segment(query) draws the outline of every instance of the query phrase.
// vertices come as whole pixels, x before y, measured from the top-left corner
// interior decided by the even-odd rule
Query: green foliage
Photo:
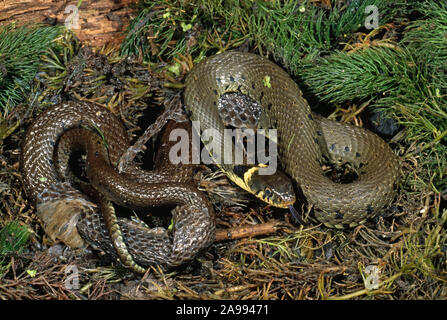
[[[11,221],[4,226],[0,231],[0,278],[9,268],[10,264],[8,264],[6,258],[8,254],[17,253],[24,249],[25,245],[29,242],[30,233],[27,227],[21,224],[17,221]]]
[[[38,100],[42,105],[55,103],[51,100],[63,91],[65,83],[72,80],[69,75],[69,64],[78,53],[81,46],[79,41],[70,30],[65,29],[57,39],[55,39],[55,45],[53,48],[49,48],[45,54],[41,56],[41,63],[39,67],[40,75],[40,82],[36,83],[36,87],[32,89],[37,91],[44,90],[39,95]],[[82,70],[85,66],[85,61],[81,61],[73,67],[76,71]],[[94,91],[100,81],[95,81],[92,86]],[[43,83],[44,85],[44,89],[39,87]]]
[[[414,85],[410,78],[417,78],[418,74],[418,69],[416,64],[412,62],[412,55],[406,50],[398,50],[387,48],[372,47],[349,54],[349,53],[338,51],[326,57],[318,59],[318,62],[305,69],[300,75],[305,84],[310,87],[312,92],[322,100],[332,103],[340,103],[357,99],[368,99],[392,95],[400,95],[402,90],[409,85],[413,87]]]
[[[402,96],[396,97],[397,105],[396,115],[407,128],[407,140],[412,141],[423,141],[427,150],[424,161],[429,162],[428,169],[431,173],[430,178],[431,187],[438,192],[445,192],[447,188],[447,79],[447,43],[446,39],[447,29],[447,3],[443,1],[438,2],[432,1],[425,1],[416,8],[422,18],[411,23],[405,31],[402,43],[414,53],[414,58],[422,72],[419,77],[412,79],[414,83],[414,91],[410,86]]]
[[[276,58],[280,58],[293,75],[300,75],[304,64],[313,64],[316,58],[323,56],[340,47],[343,43],[348,42],[355,32],[363,28],[365,20],[368,15],[364,10],[371,5],[376,6],[379,13],[379,20],[381,24],[387,23],[403,9],[396,9],[402,5],[402,1],[391,3],[384,0],[355,0],[348,3],[344,1],[334,1],[332,10],[315,7],[308,1],[290,1],[280,2],[269,2],[257,1],[257,7],[256,14],[252,16],[249,25],[250,33],[258,43],[273,53]]]
[[[140,13],[130,24],[127,35],[121,47],[121,54],[126,55],[132,55],[141,56],[145,61],[158,62],[162,60],[171,60],[179,55],[188,53],[203,56],[210,49],[221,50],[227,44],[232,47],[242,44],[242,35],[237,22],[242,20],[242,16],[247,14],[247,4],[252,1],[203,1],[182,1],[178,0],[166,1],[157,0],[155,1],[144,1],[139,5],[143,8]],[[216,34],[219,39],[215,41]]]
[[[406,28],[402,42],[409,48],[414,48],[418,57],[424,59],[426,66],[430,68],[437,73],[441,71],[444,72],[447,68],[445,62],[447,58],[447,42],[445,36],[447,32],[447,3],[441,2],[426,1],[417,9],[423,17],[419,20],[414,21]]]
[[[53,40],[59,35],[62,29],[61,27],[34,26],[28,25],[20,27],[11,24],[6,26],[0,27],[0,109],[7,111],[16,104],[22,101],[25,93],[29,90],[31,81],[37,72],[40,61],[40,57],[47,49],[52,47]]]
[[[3,227],[0,231],[0,263],[6,255],[15,252],[20,252],[29,240],[29,236],[30,234],[27,227],[22,225],[16,221],[11,221]]]
[[[417,272],[423,275],[425,279],[436,279],[445,282],[447,274],[446,270],[447,264],[447,255],[446,251],[447,245],[447,234],[442,226],[447,222],[447,210],[433,212],[433,217],[424,224],[418,227],[418,229],[413,231],[404,237],[404,247],[398,254],[398,258],[395,262],[395,268],[405,274],[412,275]]]
[[[301,63],[302,58],[312,59],[322,53],[330,51],[331,41],[330,29],[326,21],[324,11],[295,1],[287,1],[283,4],[275,2],[271,3],[258,1],[256,13],[252,18],[249,25],[250,32],[258,43],[274,54],[276,58],[280,58],[292,72],[297,71],[296,62]]]
[[[424,17],[420,20],[415,21],[407,27],[402,43],[414,52],[415,60],[420,64],[423,71],[420,82],[428,86],[427,90],[422,96],[427,97],[434,99],[436,104],[443,104],[446,102],[445,98],[447,95],[447,63],[447,43],[446,39],[447,29],[447,3],[443,2],[439,2],[425,1],[418,10]]]
[[[384,23],[396,15],[397,9],[401,7],[404,0],[390,4],[385,0],[355,0],[348,3],[344,1],[335,1],[331,10],[317,7],[309,1],[294,1],[228,0],[224,1],[212,0],[182,1],[178,0],[164,1],[146,1],[139,3],[143,10],[131,23],[121,49],[122,54],[127,55],[131,54],[140,55],[143,59],[155,62],[171,59],[179,54],[189,53],[201,57],[212,49],[219,51],[241,45],[245,39],[253,40],[260,50],[266,48],[287,64],[292,73],[297,72],[303,58],[310,60],[335,48],[355,31],[363,27],[366,15],[365,10],[369,5],[375,5],[380,13],[380,21]]]

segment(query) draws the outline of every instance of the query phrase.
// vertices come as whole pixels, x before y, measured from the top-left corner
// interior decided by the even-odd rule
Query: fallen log
[[[82,42],[94,47],[99,47],[107,43],[118,44],[123,40],[125,31],[130,21],[134,16],[134,9],[130,6],[138,1],[136,0],[92,0],[82,1],[80,7],[77,7],[78,1],[38,0],[0,0],[0,25],[8,24],[13,22],[19,25],[30,22],[41,22],[53,24],[63,24],[67,27],[72,29]]]

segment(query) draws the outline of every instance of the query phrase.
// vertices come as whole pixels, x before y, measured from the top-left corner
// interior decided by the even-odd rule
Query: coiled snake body
[[[399,176],[399,161],[387,144],[375,134],[362,128],[325,119],[313,114],[308,103],[303,97],[299,88],[284,70],[268,60],[254,54],[233,51],[229,51],[211,57],[196,65],[188,76],[184,96],[184,102],[191,115],[191,120],[200,122],[200,127],[204,129],[215,128],[220,134],[212,139],[223,146],[224,125],[218,110],[219,99],[226,93],[233,92],[244,94],[259,104],[260,112],[258,128],[276,129],[278,138],[278,154],[285,171],[297,182],[307,200],[313,207],[315,218],[327,226],[343,228],[356,225],[377,214],[394,199],[395,191],[395,184]],[[322,168],[323,157],[327,157],[333,162],[338,163],[349,162],[359,174],[356,181],[346,184],[336,183],[324,175]],[[233,164],[220,166],[231,176],[236,176]],[[246,119],[250,116],[247,111]]]
[[[105,109],[84,102],[71,102],[49,108],[36,119],[26,133],[21,160],[24,185],[31,200],[37,201],[37,211],[57,210],[58,201],[76,201],[89,210],[78,223],[78,228],[87,240],[110,252],[116,249],[123,263],[141,273],[142,268],[134,265],[160,264],[167,266],[175,266],[189,260],[214,240],[213,209],[203,194],[189,184],[178,174],[161,170],[148,173],[132,165],[124,174],[118,174],[115,169],[118,160],[129,146],[128,137],[120,121]],[[237,92],[247,95],[261,106],[257,127],[277,129],[279,156],[284,169],[299,185],[309,204],[313,206],[316,219],[329,226],[342,227],[355,225],[376,214],[392,201],[399,172],[399,162],[387,144],[374,134],[364,129],[324,119],[313,114],[295,82],[277,65],[257,55],[232,51],[208,58],[193,68],[186,81],[184,102],[192,120],[199,121],[202,129],[213,128],[219,133],[214,139],[222,142],[224,125],[216,106],[224,93]],[[87,172],[91,183],[100,193],[99,198],[105,197],[121,204],[135,207],[156,206],[163,204],[177,205],[174,214],[174,234],[170,235],[164,230],[152,230],[122,219],[102,217],[97,207],[87,200],[84,195],[66,183],[64,178],[69,154],[75,148],[87,151]],[[324,155],[335,162],[349,161],[360,174],[356,182],[338,185],[324,175],[321,165]],[[237,176],[232,165],[225,165],[221,168],[231,177]],[[114,210],[103,201],[102,211]],[[55,147],[59,142],[62,146],[55,157]]]
[[[120,157],[130,146],[125,128],[113,114],[104,108],[88,103],[78,101],[56,105],[46,110],[37,117],[27,131],[22,149],[21,163],[23,174],[23,183],[30,199],[37,202],[38,215],[55,214],[67,202],[73,202],[81,208],[83,217],[77,222],[77,226],[82,235],[88,242],[101,248],[112,254],[116,251],[123,264],[138,272],[145,271],[140,265],[145,266],[155,264],[170,267],[179,265],[195,257],[199,250],[209,245],[214,239],[214,222],[213,209],[206,197],[192,185],[186,182],[190,173],[174,172],[162,168],[152,171],[144,171],[133,165],[123,174],[119,174],[115,168]],[[101,210],[107,212],[104,216],[98,213],[98,209],[82,193],[65,182],[68,157],[76,149],[87,152],[87,171],[90,182],[101,194],[119,204],[136,208],[165,205],[176,205],[173,216],[174,228],[173,235],[169,235],[163,228],[149,229],[128,220],[120,219],[116,221],[112,211],[114,207],[101,200]]]

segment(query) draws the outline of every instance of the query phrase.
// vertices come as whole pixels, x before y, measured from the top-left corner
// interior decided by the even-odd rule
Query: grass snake
[[[278,155],[284,170],[298,185],[308,202],[312,207],[314,217],[327,226],[342,228],[356,225],[376,215],[393,200],[400,169],[399,161],[388,145],[379,137],[366,129],[329,120],[312,113],[309,105],[298,86],[283,69],[267,59],[255,54],[233,51],[228,51],[208,58],[196,65],[187,77],[184,95],[184,102],[192,121],[198,121],[202,130],[213,128],[220,134],[213,137],[213,141],[223,146],[225,122],[218,107],[221,97],[228,93],[239,93],[247,96],[257,103],[259,116],[256,122],[258,128],[277,129]],[[334,182],[324,174],[322,167],[325,160],[338,164],[349,162],[358,175],[358,179],[350,183],[343,184]],[[244,180],[244,176],[235,171],[235,165],[222,163],[220,167],[226,172],[228,176],[246,190],[256,194]],[[254,111],[247,108],[237,113],[245,113],[245,119],[249,119]],[[222,149],[222,153],[229,152]]]

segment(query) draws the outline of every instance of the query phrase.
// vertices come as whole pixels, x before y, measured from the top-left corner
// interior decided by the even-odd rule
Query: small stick
[[[280,223],[278,220],[271,222],[249,226],[238,227],[225,229],[220,229],[216,230],[215,242],[238,239],[243,238],[269,234],[276,232]]]

